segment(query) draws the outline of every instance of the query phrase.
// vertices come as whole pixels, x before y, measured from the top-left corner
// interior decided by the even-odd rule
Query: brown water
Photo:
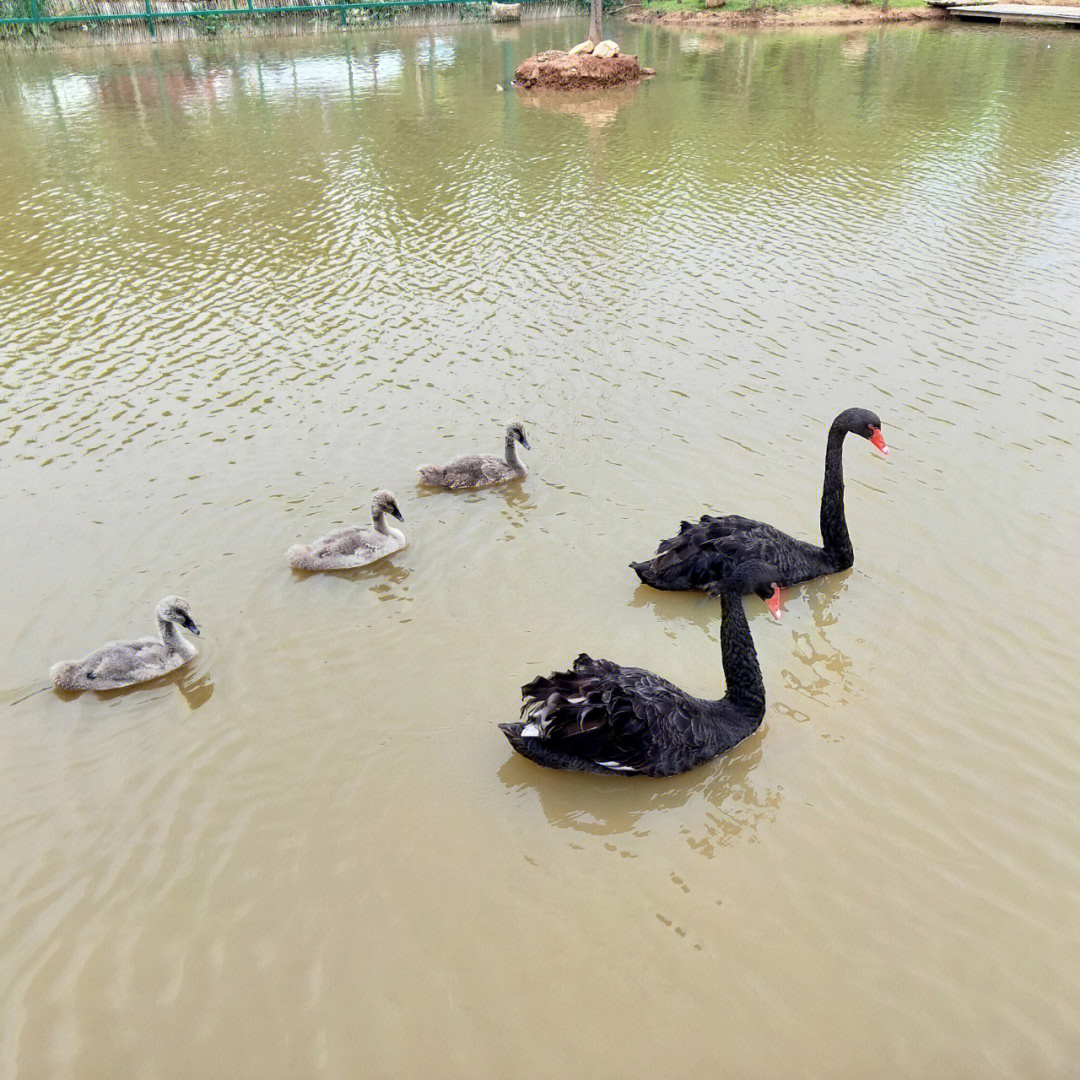
[[[601,102],[538,103],[506,87],[518,58],[574,37],[576,23],[63,54],[0,54],[0,297],[3,614],[0,687],[0,1077],[1072,1077],[1080,1054],[1080,762],[1077,445],[1080,393],[1080,34],[938,29],[710,38],[621,30],[659,77]],[[716,603],[640,589],[626,564],[702,510],[745,512],[815,536],[826,424],[851,404],[878,410],[894,454],[884,463],[853,439],[845,454],[855,569],[791,592],[780,627],[750,603],[770,703],[762,730],[723,759],[678,779],[620,780],[547,772],[513,756],[495,725],[516,715],[521,682],[588,652],[650,667],[700,694],[722,692]],[[147,689],[67,700],[43,688],[50,663],[150,628],[153,603],[171,591],[186,595],[204,632],[193,671]],[[341,522],[361,520],[377,486],[397,491],[412,545],[379,569],[302,579],[284,567],[284,549]],[[466,449],[497,450],[508,417],[523,417],[533,446],[524,483],[478,494],[420,496],[412,468]]]

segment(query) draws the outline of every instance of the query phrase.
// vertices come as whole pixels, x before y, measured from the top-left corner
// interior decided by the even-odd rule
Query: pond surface
[[[654,82],[597,100],[526,99],[508,87],[514,63],[581,30],[567,23],[0,55],[0,489],[3,629],[0,644],[0,1075],[24,1077],[945,1077],[1066,1077],[1080,1054],[1080,611],[1073,580],[1080,547],[1080,34],[943,27],[710,37],[621,28],[624,46],[660,71]],[[512,755],[496,724],[517,716],[520,684],[588,652],[659,671],[697,694],[722,693],[716,602],[646,590],[626,566],[701,511],[746,513],[815,537],[827,423],[848,405],[878,410],[893,454],[883,462],[858,438],[845,451],[854,570],[792,591],[780,626],[748,602],[770,703],[761,731],[723,759],[680,778],[625,780],[548,772]],[[50,663],[152,628],[152,606],[167,593],[186,595],[204,632],[193,670],[140,691],[66,699],[43,687]],[[396,491],[412,544],[384,566],[344,575],[300,576],[284,565],[286,547],[367,515],[372,491]],[[532,444],[525,481],[473,495],[420,494],[413,467],[466,450],[497,450],[509,418],[523,418]]]

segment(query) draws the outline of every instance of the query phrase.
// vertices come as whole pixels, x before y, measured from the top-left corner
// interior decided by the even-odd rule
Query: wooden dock
[[[1010,3],[957,1],[953,0],[928,0],[930,6],[945,8],[951,16],[967,20],[982,20],[1000,23],[1013,23],[1080,27],[1080,7],[1071,7],[1048,5],[1030,5]]]

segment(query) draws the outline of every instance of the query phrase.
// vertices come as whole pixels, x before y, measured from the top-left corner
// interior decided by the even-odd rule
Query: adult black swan
[[[849,568],[855,559],[845,519],[842,445],[848,431],[867,439],[883,455],[889,454],[877,415],[865,409],[848,409],[837,416],[829,429],[820,515],[822,546],[795,539],[771,525],[739,516],[703,516],[696,525],[684,520],[677,536],[661,541],[654,559],[630,564],[642,582],[661,590],[701,590],[730,576],[735,567],[747,559],[764,560],[777,568],[779,584],[783,587]]]
[[[523,687],[522,721],[499,725],[515,750],[529,759],[552,768],[607,774],[671,775],[687,771],[735,746],[759,728],[765,713],[764,687],[741,596],[753,592],[765,599],[775,618],[779,618],[779,590],[776,569],[760,561],[748,561],[712,590],[720,596],[722,611],[720,638],[727,693],[717,701],[694,698],[670,682],[650,672],[580,655],[571,670],[537,678]]]

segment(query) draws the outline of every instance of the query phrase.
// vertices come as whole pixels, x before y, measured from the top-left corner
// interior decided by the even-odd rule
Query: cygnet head
[[[156,614],[159,619],[166,622],[176,623],[194,635],[199,636],[200,632],[191,617],[188,603],[184,598],[177,596],[169,596],[160,601],[156,609]]]
[[[523,424],[518,420],[514,420],[507,426],[506,431],[507,436],[519,442],[526,450],[531,449],[526,437]]]
[[[373,499],[372,508],[373,517],[382,514],[389,514],[403,523],[404,519],[397,504],[395,496],[388,490],[383,489],[377,492]]]

